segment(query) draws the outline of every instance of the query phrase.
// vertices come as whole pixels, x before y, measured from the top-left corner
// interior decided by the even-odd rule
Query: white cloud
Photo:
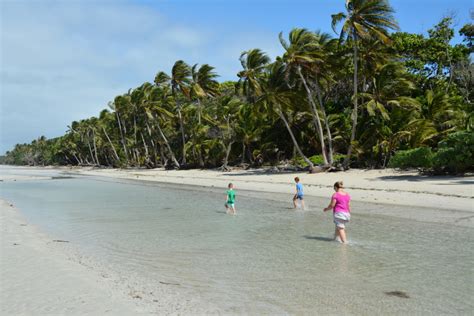
[[[0,102],[0,154],[9,149],[16,143],[28,142],[39,136],[55,137],[63,134],[69,122],[98,114],[114,96],[147,81],[151,81],[158,70],[169,71],[175,60],[182,59],[190,63],[208,63],[215,66],[222,79],[233,79],[240,66],[238,59],[241,51],[258,46],[273,56],[278,52],[278,41],[275,34],[228,30],[223,27],[219,30],[183,23],[178,24],[168,19],[154,8],[137,4],[133,5],[120,2],[107,2],[100,4],[90,1],[45,2],[5,1],[0,3],[1,19],[1,64],[0,83],[2,88]]]

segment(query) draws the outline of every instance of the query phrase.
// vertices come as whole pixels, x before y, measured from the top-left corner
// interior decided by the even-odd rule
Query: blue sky
[[[330,15],[344,9],[344,0],[315,0],[311,1],[267,0],[242,1],[224,0],[115,1],[109,0],[64,0],[54,1],[0,0],[0,154],[12,148],[14,144],[28,142],[42,135],[50,138],[62,135],[71,121],[97,115],[114,97],[146,81],[151,81],[159,70],[169,71],[175,60],[182,59],[189,63],[208,63],[215,66],[222,80],[234,79],[240,66],[238,58],[242,51],[257,47],[267,52],[273,57],[282,52],[277,38],[280,31],[287,32],[294,27],[303,27],[314,30],[319,29],[330,33]],[[444,16],[455,13],[457,29],[471,20],[469,14],[474,8],[472,1],[464,0],[391,0],[402,31],[424,33]]]

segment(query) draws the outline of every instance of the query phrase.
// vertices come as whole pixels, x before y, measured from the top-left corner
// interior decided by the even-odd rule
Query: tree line
[[[1,163],[21,165],[78,165],[152,168],[162,166],[170,168],[217,167],[228,169],[230,165],[259,166],[289,160],[295,165],[313,168],[317,165],[342,168],[351,166],[383,168],[421,148],[435,154],[448,142],[469,152],[463,162],[470,170],[474,151],[473,65],[470,58],[474,26],[468,23],[459,30],[465,41],[455,45],[450,44],[455,34],[452,17],[445,17],[424,35],[401,32],[393,15],[393,8],[384,0],[348,0],[344,12],[332,15],[332,27],[338,36],[302,28],[294,28],[288,34],[280,33],[278,37],[284,52],[273,60],[263,51],[257,48],[244,51],[240,57],[242,69],[237,73],[238,81],[219,82],[215,68],[207,64],[192,66],[181,60],[175,62],[170,72],[159,71],[152,82],[147,82],[114,98],[98,116],[72,122],[65,135],[52,139],[41,137],[28,144],[18,144],[1,159]],[[418,167],[416,160],[411,167]]]

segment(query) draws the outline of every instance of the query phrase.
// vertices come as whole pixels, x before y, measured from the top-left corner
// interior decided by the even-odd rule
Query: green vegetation
[[[410,168],[415,168],[428,169],[432,167],[433,163],[433,154],[430,147],[421,147],[419,148],[407,150],[398,151],[391,159],[389,165],[390,167],[397,168],[405,169]]]
[[[433,158],[433,163],[435,171],[440,172],[457,173],[463,173],[469,170],[472,170],[474,165],[474,133],[463,131],[448,135],[446,138],[439,143],[437,152]]]
[[[153,80],[114,98],[97,117],[72,122],[64,136],[49,140],[41,137],[29,144],[18,144],[1,159],[3,163],[24,165],[81,165],[152,168],[162,166],[170,168],[221,167],[225,170],[230,165],[249,165],[276,164],[283,160],[290,160],[302,166],[349,166],[382,168],[388,165],[403,168],[433,168],[440,172],[465,172],[473,169],[473,136],[474,118],[473,91],[474,66],[471,61],[473,25],[467,24],[458,31],[465,38],[462,44],[450,44],[455,32],[451,18],[444,18],[424,35],[399,32],[391,7],[387,1],[348,0],[345,11],[332,16],[334,30],[340,35],[336,38],[326,33],[298,28],[278,37],[285,52],[272,61],[261,49],[254,48],[243,52],[240,57],[242,68],[237,75],[238,81],[219,82],[215,68],[207,64],[191,66],[181,60],[176,62],[169,73],[159,71]]]

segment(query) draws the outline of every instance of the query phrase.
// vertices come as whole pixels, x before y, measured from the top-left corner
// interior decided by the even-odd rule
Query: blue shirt
[[[296,185],[297,195],[303,196],[303,185],[301,183],[297,183]]]

